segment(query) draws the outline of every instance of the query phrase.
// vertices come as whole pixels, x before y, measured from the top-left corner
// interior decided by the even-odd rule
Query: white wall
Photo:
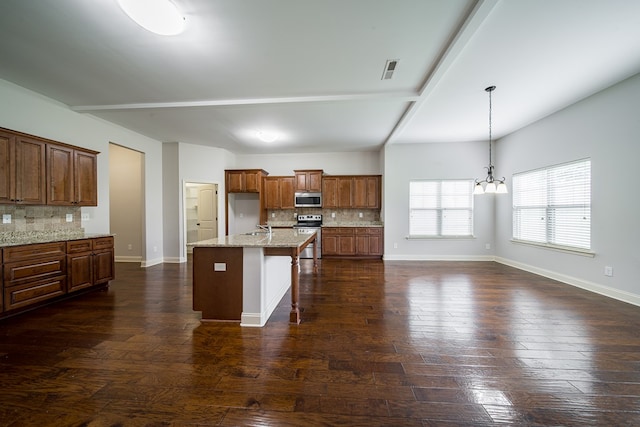
[[[637,224],[640,207],[640,198],[638,191],[638,165],[640,158],[640,74],[588,98],[500,140],[497,149],[497,164],[511,183],[511,174],[583,158],[592,158],[592,247],[596,257],[588,257],[512,243],[511,198],[499,200],[496,209],[497,256],[500,261],[621,299],[640,304],[640,228]],[[614,277],[604,277],[604,266],[613,266]]]
[[[185,198],[183,193],[184,183],[189,182],[211,183],[218,184],[218,236],[225,236],[225,169],[235,168],[235,155],[227,150],[183,143],[164,143],[164,202],[165,217],[164,224],[165,245],[164,250],[165,262],[186,262],[186,233],[184,208]]]
[[[488,160],[488,143],[470,142],[462,143],[394,144],[386,146],[384,152],[384,223],[385,227],[384,240],[385,244],[384,259],[420,260],[441,259],[451,260],[492,259],[494,243],[494,205],[493,200],[497,195],[474,196],[474,239],[438,239],[406,240],[409,229],[409,184],[410,180],[429,179],[472,179],[485,177]],[[497,175],[503,172],[497,167]],[[486,250],[486,244],[490,244],[490,249]]]
[[[98,151],[98,206],[94,208],[82,208],[82,213],[89,213],[91,219],[82,223],[88,233],[109,233],[109,143],[112,142],[145,153],[144,177],[145,185],[145,234],[146,244],[143,255],[146,260],[155,259],[154,263],[162,259],[162,148],[159,142],[113,124],[101,120],[93,116],[76,113],[64,105],[3,80],[0,81],[0,126],[46,138]],[[153,253],[153,247],[158,248],[158,253]]]
[[[264,169],[272,176],[292,176],[295,169],[322,169],[325,174],[334,175],[366,174],[376,175],[382,173],[380,162],[380,153],[376,151],[365,151],[363,152],[317,153],[283,154],[237,155],[235,168],[244,169]]]

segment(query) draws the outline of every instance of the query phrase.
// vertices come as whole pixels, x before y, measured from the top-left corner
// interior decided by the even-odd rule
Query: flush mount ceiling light
[[[480,181],[476,178],[475,182],[475,186],[473,194],[496,193],[503,194],[508,193],[507,187],[505,183],[505,178],[499,179],[497,181],[498,185],[496,187],[496,180],[493,175],[494,169],[492,162],[491,149],[492,151],[492,99],[491,94],[496,88],[495,86],[491,86],[484,89],[489,93],[489,165],[487,168],[487,176],[484,180]],[[482,183],[486,184],[483,189]]]
[[[279,137],[276,133],[272,132],[262,131],[256,131],[256,136],[262,141],[266,143],[268,143],[275,142],[278,138]]]
[[[130,18],[139,25],[147,30],[160,35],[176,35],[180,33],[184,30],[185,22],[185,18],[171,1],[167,0],[117,0],[119,5]]]

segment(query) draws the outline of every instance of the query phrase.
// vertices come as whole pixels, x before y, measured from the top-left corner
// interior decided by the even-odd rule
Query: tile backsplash
[[[299,208],[295,209],[268,210],[268,221],[275,223],[296,222],[296,214],[323,214],[323,224],[328,225],[344,223],[344,224],[357,223],[380,223],[380,211],[377,209],[342,209],[338,208],[332,209],[306,208]]]
[[[81,221],[81,207],[69,206],[16,205],[0,205],[0,213],[3,219],[0,223],[0,233],[33,232],[55,232],[80,231],[82,226]],[[67,223],[67,214],[72,215],[72,221]],[[5,219],[9,214],[11,223],[5,223]]]

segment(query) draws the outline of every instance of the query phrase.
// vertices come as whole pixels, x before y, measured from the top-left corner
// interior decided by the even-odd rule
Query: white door
[[[198,197],[197,223],[198,241],[209,239],[217,237],[217,230],[218,226],[217,221],[217,184],[211,184],[199,186]]]

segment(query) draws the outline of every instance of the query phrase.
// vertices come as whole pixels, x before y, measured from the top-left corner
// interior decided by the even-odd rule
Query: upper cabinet
[[[64,205],[97,206],[97,152],[76,147],[6,129],[0,129],[0,203],[46,205]]]
[[[294,170],[295,178],[295,191],[314,192],[322,192],[322,180],[323,170]]]
[[[97,206],[97,157],[95,153],[60,145],[47,144],[47,204],[56,205]]]
[[[268,174],[266,171],[259,169],[251,169],[247,170],[226,170],[226,193],[261,193],[262,178]]]
[[[327,176],[323,177],[323,208],[354,208],[379,209],[381,205],[381,175],[367,175],[365,176]]]
[[[274,177],[265,177],[265,207],[268,209],[294,209],[294,176],[290,176]]]
[[[19,204],[38,204],[42,205],[46,204],[45,178],[46,144],[42,141],[20,134],[16,134],[0,129],[0,176],[3,180],[0,184],[0,203]]]

